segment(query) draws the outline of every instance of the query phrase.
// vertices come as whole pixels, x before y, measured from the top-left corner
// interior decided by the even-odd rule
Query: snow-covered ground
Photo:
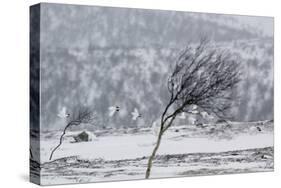
[[[222,124],[206,125],[202,128],[194,125],[184,125],[171,127],[164,136],[156,157],[153,162],[153,166],[151,174],[151,178],[203,175],[266,171],[273,171],[273,121],[265,121],[263,122],[233,122],[229,125]],[[59,143],[60,131],[46,132],[42,133],[40,142],[41,148],[41,184],[54,184],[90,182],[135,179],[143,179],[145,173],[148,157],[151,153],[156,141],[155,129],[151,128],[136,128],[134,129],[118,129],[98,130],[94,131],[96,138],[89,142],[81,142],[77,143],[73,142],[73,137],[82,131],[68,131],[60,148],[55,152],[52,160],[50,162],[49,157],[52,149]],[[33,168],[38,168],[37,162],[32,162]]]
[[[216,129],[210,125],[205,128],[196,128],[196,126],[187,126],[185,125],[172,127],[164,136],[152,169],[151,178],[166,177],[229,173],[264,171],[269,171],[273,169],[273,122],[254,122],[252,123],[232,123],[230,127],[226,128],[219,127]],[[58,144],[60,132],[52,132],[44,133],[41,142],[41,158],[42,170],[41,177],[42,184],[52,184],[118,180],[133,179],[143,179],[147,162],[147,158],[151,153],[156,141],[156,136],[151,128],[141,128],[133,130],[113,130],[100,132],[96,130],[97,138],[90,142],[73,143],[72,136],[78,133],[73,131],[68,132],[61,147],[55,152],[52,161],[48,161],[52,149]],[[258,125],[262,131],[257,130]]]
[[[150,155],[152,151],[154,144],[156,141],[156,136],[148,133],[147,134],[133,135],[127,134],[115,136],[109,136],[99,137],[98,139],[91,142],[84,142],[78,143],[64,142],[63,144],[56,152],[53,159],[56,159],[71,156],[78,156],[84,159],[90,159],[101,158],[107,160],[113,160],[130,159]],[[235,150],[240,150],[252,148],[259,148],[268,147],[273,145],[273,138],[271,133],[263,133],[252,135],[243,134],[229,140],[220,140],[205,138],[192,138],[184,137],[184,133],[180,132],[173,132],[169,131],[164,137],[159,149],[158,154],[176,154],[187,153],[210,152],[219,152]],[[58,142],[58,140],[41,141],[42,148],[41,157],[41,162],[48,162],[50,153],[51,151]]]
[[[150,178],[178,177],[187,176],[209,175],[222,174],[239,173],[269,171],[273,170],[273,147],[268,147],[266,148],[262,148],[227,152],[213,153],[174,154],[172,155],[158,155],[154,160]],[[143,179],[144,177],[148,158],[144,157],[132,159],[114,160],[109,161],[101,159],[83,160],[78,157],[67,157],[46,163],[42,166],[41,181],[42,184],[63,184],[68,183],[93,182],[123,180]]]

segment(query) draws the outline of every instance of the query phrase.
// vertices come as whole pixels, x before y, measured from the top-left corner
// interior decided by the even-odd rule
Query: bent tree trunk
[[[150,157],[149,157],[146,173],[145,177],[147,180],[150,176],[151,169],[152,165],[152,162],[160,145],[162,136],[163,134],[164,133],[160,130],[157,140],[156,144]]]
[[[59,143],[52,151],[50,155],[49,160],[52,160],[53,155],[56,150],[61,146],[63,142],[63,138],[66,133],[67,128],[71,126],[72,124],[72,122],[71,122],[69,123],[68,123],[66,127],[65,127],[61,136],[60,137]]]
[[[158,135],[156,144],[150,157],[149,158],[147,167],[146,172],[145,178],[148,179],[150,176],[152,166],[152,162],[157,152],[157,151],[159,148],[161,141],[162,137],[165,132],[172,124],[177,115],[177,113],[174,113],[172,117],[171,115],[171,120],[169,122],[166,126],[164,126],[166,122],[167,119],[163,121],[163,117],[165,116],[162,117],[162,121],[160,122],[162,122],[160,127],[161,127]],[[165,114],[169,106],[168,104],[168,106],[164,113]]]

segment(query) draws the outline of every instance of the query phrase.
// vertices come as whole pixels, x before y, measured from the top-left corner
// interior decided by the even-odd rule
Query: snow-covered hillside
[[[57,117],[57,112],[62,106],[66,106],[70,111],[80,105],[89,105],[93,107],[98,115],[98,122],[92,127],[111,126],[121,127],[119,126],[133,127],[137,124],[139,126],[150,126],[146,124],[159,117],[169,97],[167,92],[166,83],[170,68],[173,64],[179,52],[179,49],[167,48],[97,48],[84,50],[57,49],[54,51],[46,51],[42,58],[42,77],[43,81],[41,86],[42,96],[42,113],[41,120],[43,129],[52,130],[59,129],[63,126]],[[243,77],[237,92],[239,96],[236,104],[233,108],[232,116],[239,121],[249,121],[269,119],[273,119],[272,115],[273,93],[273,60],[272,56],[273,52],[273,45],[269,39],[260,39],[258,40],[240,40],[217,43],[217,48],[225,49],[229,49],[231,53],[241,61]],[[113,119],[108,118],[107,113],[108,107],[113,105],[120,105],[120,111],[119,115]],[[138,108],[141,113],[143,121],[132,121],[129,117],[134,108]],[[256,101],[260,101],[257,107]],[[81,52],[81,56],[76,54]]]

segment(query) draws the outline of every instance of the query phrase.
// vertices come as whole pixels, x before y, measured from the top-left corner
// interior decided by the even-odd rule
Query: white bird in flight
[[[63,107],[57,115],[58,117],[62,118],[66,118],[70,116],[70,114],[68,113],[66,113],[66,107]]]
[[[108,108],[109,110],[109,116],[111,117],[117,112],[119,112],[120,108],[119,106],[112,106]]]
[[[185,113],[183,112],[179,115],[179,119],[186,119]]]
[[[188,113],[195,114],[199,114],[199,112],[196,105],[193,105],[192,109],[189,111],[188,112]]]
[[[207,112],[200,112],[200,115],[205,119],[213,120],[214,118],[214,116],[213,116]]]
[[[200,115],[204,118],[208,118],[209,116],[210,115],[206,112],[200,112]]]
[[[136,121],[137,119],[137,118],[141,117],[141,115],[135,107],[133,112],[131,112],[132,116],[132,120]]]

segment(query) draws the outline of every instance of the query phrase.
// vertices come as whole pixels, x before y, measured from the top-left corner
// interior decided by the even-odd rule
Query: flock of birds
[[[111,117],[115,116],[116,114],[120,112],[120,107],[116,105],[117,106],[110,106],[108,109],[108,116]],[[135,109],[131,112],[131,118],[133,121],[137,121],[138,119],[142,117],[142,115],[137,108],[133,108]],[[152,124],[151,129],[152,127],[152,132],[156,135],[158,135],[160,128],[159,124],[160,126],[159,120],[155,120],[157,121],[153,121]],[[59,118],[64,119],[68,118],[70,115],[71,114],[67,113],[66,107],[62,107],[58,114],[57,115]],[[205,118],[206,117],[208,113],[204,112],[200,112],[198,111],[196,106],[193,106],[189,112],[187,113],[195,114],[199,114]],[[187,118],[185,112],[182,112],[178,117],[179,119],[183,119],[182,120]]]
[[[110,106],[108,109],[108,113],[109,117],[112,117],[120,111],[120,107],[116,105],[117,106]],[[191,111],[187,112],[188,113],[195,114],[199,114],[204,118],[205,118],[209,115],[208,114],[207,112],[199,112],[196,108],[195,106],[194,106]],[[57,115],[58,117],[62,118],[66,118],[70,116],[70,114],[66,112],[66,107],[62,107],[62,108]],[[142,117],[142,116],[139,112],[137,108],[134,108],[134,111],[131,112],[132,120],[136,121],[137,119]],[[184,112],[183,112],[177,117],[180,119],[186,119],[186,113]]]
[[[198,114],[202,116],[204,118],[213,118],[206,112],[199,112],[199,111],[196,106],[193,106],[190,111],[187,112],[187,113],[192,114]],[[117,106],[110,106],[108,109],[108,115],[109,117],[113,117],[115,115],[120,111],[120,107],[116,105]],[[56,115],[60,118],[65,119],[69,117],[70,115],[71,114],[67,113],[66,107],[62,107],[58,114]],[[131,112],[132,120],[135,121],[142,117],[142,115],[137,108],[133,108],[135,109]],[[179,119],[183,119],[182,120],[187,118],[186,115],[186,112],[182,112],[178,117]],[[156,122],[156,121],[152,123],[155,124]]]
[[[113,117],[114,115],[120,111],[120,107],[118,106],[110,106],[108,109],[108,113],[109,117]],[[64,119],[69,117],[70,115],[70,113],[67,113],[66,108],[67,107],[62,107],[58,114],[56,115],[60,118]],[[142,117],[142,116],[139,112],[137,108],[136,109],[135,107],[133,112],[131,112],[132,120],[136,121],[137,119]]]
[[[187,112],[183,112],[177,117],[180,119],[186,119],[186,113],[193,114],[197,114],[206,119],[208,118],[211,119],[215,118],[206,112],[200,112],[195,105]],[[115,115],[120,111],[120,107],[116,105],[117,106],[110,106],[108,109],[108,115],[109,117],[113,117]],[[71,113],[67,113],[66,107],[62,107],[62,108],[57,115],[60,118],[65,119],[69,117]],[[134,111],[131,112],[132,120],[135,121],[142,117],[137,108],[134,108]],[[157,135],[159,131],[159,122],[157,121],[153,121],[152,126],[153,132]],[[260,127],[259,126],[255,126],[254,129],[258,130],[260,132],[262,131]],[[196,125],[202,126],[204,125],[197,122]],[[252,128],[253,130],[253,127]]]
[[[118,106],[112,106],[108,108],[109,112],[109,117],[113,117],[114,115],[120,111],[120,107]],[[136,109],[135,107],[133,112],[131,112],[132,118],[132,120],[136,121],[137,119],[142,117],[142,116],[139,112],[137,108]]]

